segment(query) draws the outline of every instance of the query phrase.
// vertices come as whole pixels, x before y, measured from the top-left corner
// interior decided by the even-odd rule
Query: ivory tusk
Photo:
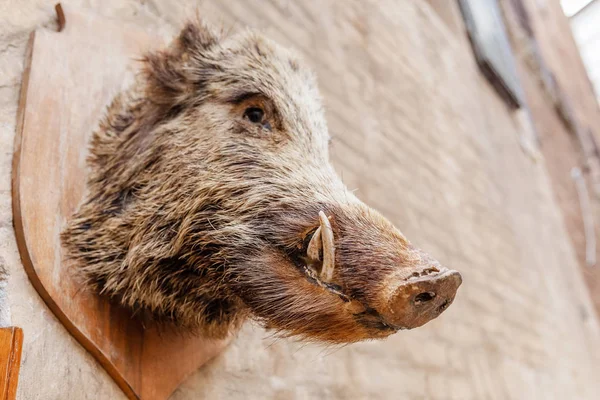
[[[323,211],[319,211],[319,216],[321,225],[319,229],[321,230],[320,234],[323,248],[323,262],[320,277],[325,282],[330,282],[333,278],[335,258],[335,251],[333,231],[329,220]]]
[[[320,226],[314,233],[309,243],[307,250],[307,255],[310,261],[320,261],[320,252],[322,247],[321,228]]]

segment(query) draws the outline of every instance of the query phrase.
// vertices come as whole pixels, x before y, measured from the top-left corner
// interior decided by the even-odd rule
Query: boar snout
[[[413,273],[409,279],[400,283],[390,282],[391,289],[387,301],[388,307],[384,308],[381,313],[389,324],[404,329],[411,329],[421,326],[440,315],[453,301],[457,291],[462,282],[462,276],[456,271],[434,267],[422,269]]]

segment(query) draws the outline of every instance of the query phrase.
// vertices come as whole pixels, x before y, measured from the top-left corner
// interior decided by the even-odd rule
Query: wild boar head
[[[344,343],[388,336],[398,330],[417,327],[440,315],[452,302],[462,279],[459,273],[447,269],[408,242],[392,224],[349,192],[330,165],[328,153],[329,136],[315,79],[297,56],[253,32],[227,36],[213,32],[198,23],[189,23],[168,49],[148,55],[136,85],[115,99],[92,141],[87,198],[63,233],[63,241],[78,270],[92,287],[122,304],[212,337],[223,337],[250,316],[287,335],[331,343]]]

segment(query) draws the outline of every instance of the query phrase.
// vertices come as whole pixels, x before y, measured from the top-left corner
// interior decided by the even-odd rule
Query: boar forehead
[[[207,54],[198,54],[198,73],[207,75],[206,84],[209,93],[217,99],[226,102],[234,102],[254,94],[263,95],[272,101],[282,119],[284,129],[293,136],[310,137],[326,145],[329,138],[322,103],[315,76],[296,53],[284,48],[254,32],[246,32],[226,39]]]

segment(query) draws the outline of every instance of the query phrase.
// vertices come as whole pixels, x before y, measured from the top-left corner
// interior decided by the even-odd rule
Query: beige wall
[[[420,329],[398,334],[384,342],[370,342],[332,350],[270,338],[263,329],[247,324],[231,348],[184,383],[173,399],[288,399],[292,398],[387,399],[600,399],[600,332],[554,197],[543,160],[536,162],[523,152],[519,143],[524,131],[519,118],[506,107],[477,69],[461,25],[446,26],[448,12],[441,19],[428,3],[419,0],[375,1],[229,1],[199,1],[199,13],[209,21],[239,28],[247,25],[259,28],[278,41],[301,51],[318,72],[334,139],[333,157],[337,170],[358,196],[394,221],[412,241],[464,275],[464,283],[453,306],[440,318]],[[15,0],[5,8],[0,1],[0,257],[11,273],[8,290],[12,321],[26,332],[18,399],[119,399],[124,397],[102,369],[66,332],[40,300],[22,269],[12,230],[10,203],[10,166],[22,62],[28,33],[37,26],[53,26],[52,2],[37,0]],[[198,1],[84,0],[75,3],[109,17],[130,20],[168,34]]]

